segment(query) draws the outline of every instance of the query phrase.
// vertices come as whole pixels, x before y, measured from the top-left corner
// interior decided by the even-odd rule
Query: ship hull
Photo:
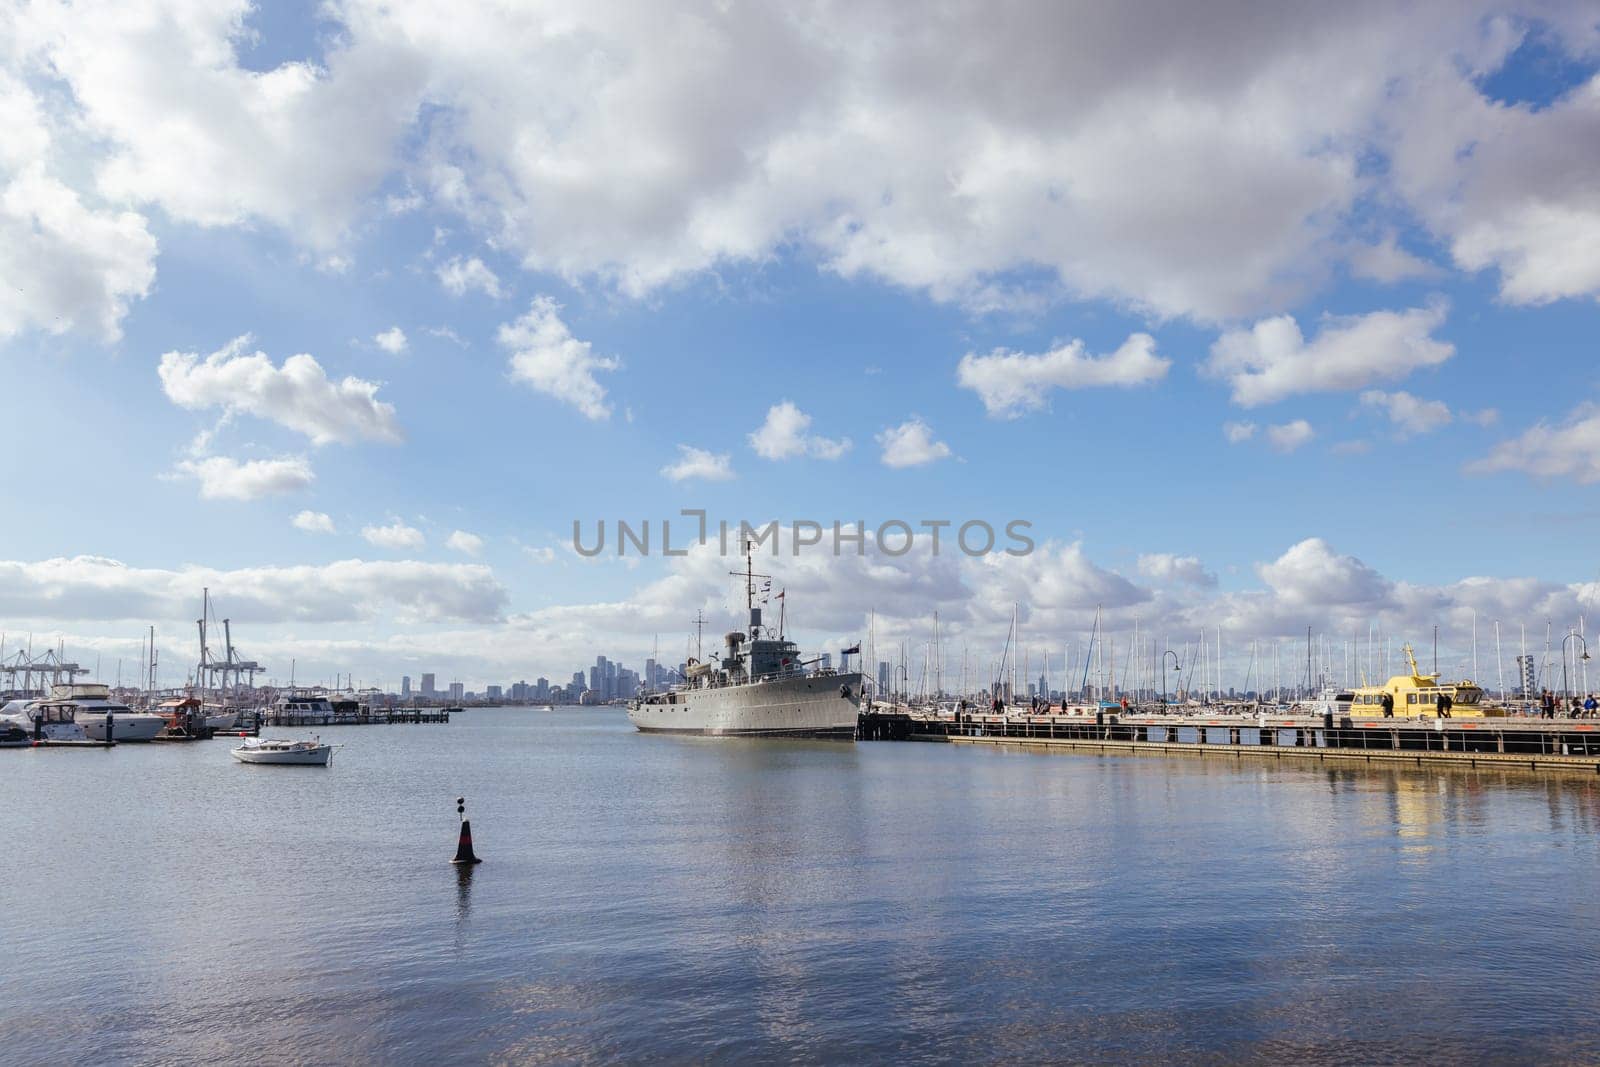
[[[807,738],[854,741],[859,710],[860,677],[859,673],[795,678],[720,688],[681,690],[671,695],[671,701],[640,701],[629,707],[629,718],[640,732],[705,736],[763,738]]]

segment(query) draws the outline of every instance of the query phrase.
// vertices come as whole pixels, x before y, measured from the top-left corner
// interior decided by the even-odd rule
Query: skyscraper
[[[879,693],[884,694],[890,692],[890,664],[886,661],[879,661],[877,665],[877,688]]]
[[[411,677],[408,675],[403,677],[400,692],[401,699],[408,699],[411,695]]]
[[[420,692],[425,697],[431,697],[436,695],[435,680],[435,674],[431,673],[423,673],[421,676],[421,687]]]

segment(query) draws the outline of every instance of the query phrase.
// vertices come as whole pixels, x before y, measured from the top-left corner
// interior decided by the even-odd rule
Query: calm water
[[[221,743],[90,751],[0,751],[0,795],[8,823],[0,881],[0,1059],[8,1063],[408,1063],[793,1060],[1485,1062],[1600,1059],[1600,781],[1491,774],[1332,770],[1201,761],[1044,755],[927,744],[815,744],[644,738],[616,712],[471,711],[447,726],[324,729],[342,748],[330,769],[237,766]],[[452,867],[456,795],[466,794],[482,864],[463,882]]]

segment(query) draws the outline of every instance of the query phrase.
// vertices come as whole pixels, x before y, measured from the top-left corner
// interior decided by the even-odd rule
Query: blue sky
[[[1225,627],[1229,644],[1376,626],[1400,641],[1442,623],[1457,644],[1469,615],[1564,631],[1593,606],[1600,439],[1594,342],[1600,282],[1597,25],[1582,7],[1351,13],[1314,43],[1277,16],[1185,35],[1051,7],[1001,21],[957,4],[913,36],[891,5],[810,20],[737,6],[448,14],[426,6],[122,4],[113,19],[41,5],[13,11],[0,98],[40,132],[0,159],[0,186],[15,193],[0,234],[32,234],[29,257],[1,257],[0,350],[13,386],[5,559],[15,578],[6,627],[117,655],[148,622],[178,636],[207,582],[269,657],[384,678],[431,669],[475,683],[569,673],[591,649],[638,660],[657,638],[675,646],[695,609],[726,610],[725,561],[585,563],[566,550],[573,521],[656,519],[696,506],[730,520],[1029,519],[1043,549],[1027,563],[921,560],[889,569],[805,572],[818,644],[859,637],[869,610],[890,640],[918,640],[935,608],[974,646],[996,644],[998,606],[1022,598],[1041,646],[1060,649],[1108,598],[1115,626]],[[280,384],[191,384],[187,402],[157,371],[167,352],[209,357],[244,335],[275,373],[302,352],[333,382],[360,380],[324,411]],[[785,400],[810,417],[809,434],[852,443],[838,458],[763,458],[747,438]],[[500,332],[539,305],[567,342],[534,351],[558,384],[519,378]],[[183,463],[298,463],[291,480],[208,499]],[[878,436],[916,417],[949,454],[890,467]],[[725,458],[732,477],[675,481],[662,475],[687,445]],[[53,230],[39,174],[84,217]],[[493,284],[450,291],[446,272],[476,261]],[[362,533],[386,525],[416,531],[386,545]],[[290,525],[302,511],[326,516],[330,533]],[[1288,316],[1306,344],[1273,348]],[[1128,343],[1148,346],[1142,364],[1111,358]],[[398,327],[405,346],[388,352],[376,338]]]

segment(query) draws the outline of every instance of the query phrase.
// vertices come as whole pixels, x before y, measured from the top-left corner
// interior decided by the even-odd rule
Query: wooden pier
[[[862,715],[859,733],[861,740],[909,740],[984,745],[1023,745],[1065,752],[1109,754],[1187,755],[1237,759],[1311,760],[1384,764],[1476,766],[1600,774],[1600,720],[1515,718],[1441,719],[1362,719],[1276,715],[1242,716],[1207,716],[1140,714],[1060,715],[974,714],[957,718],[874,712]]]

